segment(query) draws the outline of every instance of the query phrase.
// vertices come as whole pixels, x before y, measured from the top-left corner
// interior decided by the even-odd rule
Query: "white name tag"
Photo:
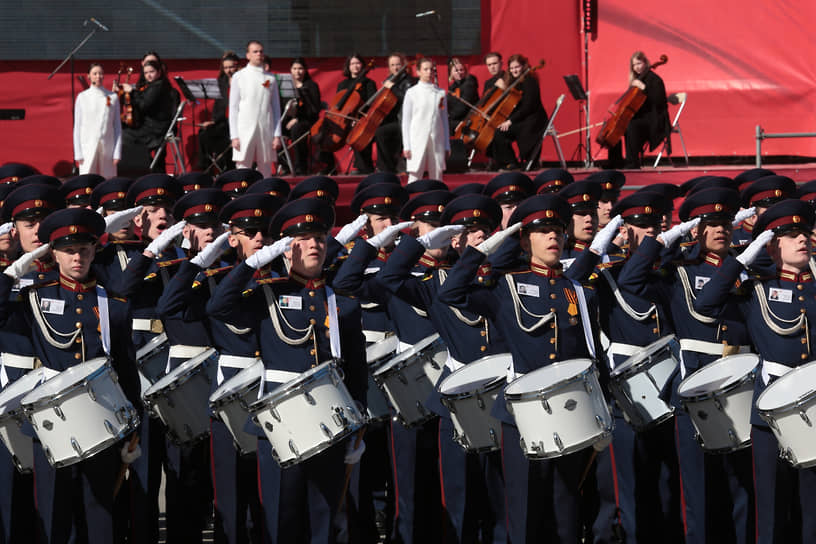
[[[381,269],[378,267],[369,267],[365,269],[364,270],[364,274],[374,274],[378,273]]]
[[[21,290],[26,287],[34,284],[34,280],[31,278],[20,278],[13,287],[13,290],[17,290],[17,291]]]
[[[280,295],[279,298],[279,306],[281,309],[285,309],[302,310],[302,298],[298,296],[292,296]]]
[[[539,286],[537,285],[521,283],[517,283],[517,290],[518,294],[535,297],[539,297]]]
[[[695,289],[699,290],[703,288],[703,287],[710,279],[709,277],[697,276],[695,276]]]
[[[65,301],[56,299],[44,298],[40,300],[40,308],[42,312],[47,314],[62,315],[64,312],[65,305]]]
[[[770,288],[768,295],[768,300],[776,302],[791,303],[793,298],[793,294],[791,290],[776,288]]]
[[[575,260],[575,258],[570,258],[566,259],[562,259],[561,262],[564,271],[565,271],[572,265]]]

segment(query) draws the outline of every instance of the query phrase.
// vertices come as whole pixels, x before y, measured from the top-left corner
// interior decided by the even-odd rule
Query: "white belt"
[[[285,383],[297,378],[302,374],[296,372],[279,370],[271,369],[267,369],[264,374],[264,378],[266,382]]]
[[[8,367],[29,370],[33,370],[35,362],[35,357],[15,354],[4,352],[2,355],[2,364]]]
[[[679,343],[681,350],[707,354],[723,356],[723,349],[727,344],[712,342],[690,339],[680,339]],[[750,353],[750,346],[728,346],[732,348],[738,348],[737,353],[743,354],[746,353]]]
[[[451,372],[454,372],[461,368],[465,366],[465,364],[458,361],[452,357],[448,349],[448,356],[445,365]]]
[[[173,359],[190,359],[199,355],[210,348],[200,346],[178,345],[171,345],[169,349],[169,357]]]
[[[164,331],[164,328],[161,320],[157,319],[137,318],[132,318],[132,327],[134,331],[138,331],[160,333]]]
[[[524,376],[524,373],[520,373],[514,372],[512,365],[507,369],[507,375],[506,380],[508,384],[515,380],[516,379],[521,377]]]
[[[796,367],[790,367],[786,365],[770,361],[764,360],[761,363],[761,375],[765,386],[769,383],[771,377],[781,377]]]
[[[612,355],[618,355],[630,357],[642,347],[640,346],[616,342],[612,342],[608,347],[607,352]]]
[[[365,341],[371,343],[380,341],[385,339],[387,335],[386,331],[363,330],[363,334],[365,338]]]
[[[220,354],[218,360],[218,365],[222,367],[244,369],[260,359],[255,357],[243,356],[239,356]]]
[[[396,352],[398,354],[403,352],[413,347],[413,344],[408,343],[400,341],[399,340],[398,346]]]

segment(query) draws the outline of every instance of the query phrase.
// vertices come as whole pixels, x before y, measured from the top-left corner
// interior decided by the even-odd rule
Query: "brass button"
[[[554,360],[556,358],[556,354],[552,353],[554,354],[550,354],[549,357],[550,360]]]
[[[82,323],[80,322],[76,322],[75,324],[75,328],[78,329],[80,329],[82,327]]]
[[[487,335],[486,331],[482,330],[481,332],[480,330],[480,335],[483,337]]]
[[[78,353],[75,353],[74,357],[76,360],[80,360],[81,358],[81,354],[77,352]]]
[[[806,313],[806,309],[805,308],[801,308],[800,311],[801,315],[802,314]]]
[[[260,351],[255,351],[255,357],[260,357],[261,353]]]
[[[556,308],[552,307],[550,308],[550,312],[554,313],[556,312]]]
[[[556,343],[556,339],[553,337],[554,338],[550,338],[549,342],[552,344],[555,344]]]
[[[554,285],[556,284],[556,280],[555,279],[551,279],[550,280],[549,279],[550,285]]]
[[[45,274],[41,273],[39,274],[38,275],[38,279],[42,280],[45,279]]]
[[[312,365],[311,363],[311,368],[316,368],[317,364],[313,363]]]
[[[75,341],[75,343],[80,344],[82,343],[82,337],[80,336],[78,336]]]
[[[722,325],[721,330],[723,331],[727,331],[727,325]]]
[[[550,328],[552,329],[556,328],[556,324],[554,323],[550,323]]]
[[[315,311],[315,307],[314,305],[310,305],[309,308],[310,311]]]
[[[82,314],[82,308],[78,307],[75,310],[76,314]]]
[[[484,282],[484,278],[482,277],[478,277],[477,280],[479,283],[483,283]]]
[[[313,318],[312,317],[309,321],[311,325],[315,325],[316,324],[316,320]]]
[[[652,321],[657,319],[657,315],[658,314],[654,313],[651,316]]]
[[[797,284],[797,289],[801,291],[802,290],[804,289],[804,286],[800,284],[798,286]]]
[[[310,297],[314,297],[315,295],[315,291],[311,290],[312,291],[308,291],[310,292],[308,293]]]
[[[326,330],[325,331],[325,336],[328,338],[330,338],[330,330],[328,329]]]
[[[551,299],[556,299],[557,297],[558,296],[554,293],[551,293],[550,296]]]
[[[310,355],[315,355],[315,350],[316,349],[312,348],[310,350]]]
[[[801,360],[806,360],[808,357],[809,356],[805,353],[801,354]]]
[[[657,334],[659,332],[659,328],[653,328],[652,330],[654,334]]]
[[[799,296],[798,299],[801,303],[802,302],[805,300],[805,297],[803,296]]]
[[[801,337],[801,342],[802,344],[806,344],[807,342],[807,338],[803,337],[802,339]]]
[[[483,346],[480,347],[480,351],[484,352],[485,351],[487,350],[487,347],[483,345]]]
[[[84,295],[83,295],[80,293],[76,295],[77,300],[82,301],[84,299]]]

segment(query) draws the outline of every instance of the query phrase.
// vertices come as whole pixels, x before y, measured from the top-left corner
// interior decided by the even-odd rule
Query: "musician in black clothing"
[[[485,65],[491,77],[484,82],[483,90],[482,94],[485,95],[494,87],[504,88],[504,80],[505,72],[502,68],[502,57],[500,53],[493,51],[488,53],[484,57]]]
[[[204,170],[211,166],[210,157],[217,156],[227,149],[226,153],[218,161],[218,168],[222,171],[230,170],[235,168],[234,163],[231,159],[231,150],[227,118],[228,96],[231,77],[240,68],[240,59],[234,52],[228,51],[221,57],[221,65],[217,80],[220,92],[221,98],[214,100],[211,119],[200,124],[202,128],[198,134],[199,144],[198,169]]]
[[[396,173],[402,152],[401,114],[403,99],[406,91],[417,82],[416,78],[409,74],[407,69],[400,72],[407,63],[405,56],[401,53],[393,53],[388,57],[389,78],[383,83],[384,87],[391,89],[398,99],[397,103],[391,111],[383,120],[375,133],[375,141],[377,145],[377,171]]]
[[[345,79],[340,82],[337,87],[338,93],[352,87],[357,83],[356,79],[362,72],[366,63],[361,55],[354,53],[346,59],[343,71]],[[354,165],[357,173],[366,174],[373,173],[374,169],[372,157],[372,144],[369,144],[362,152],[354,151]],[[363,76],[360,88],[360,95],[363,104],[376,93],[376,86],[375,82],[366,76]]]
[[[643,52],[635,51],[630,60],[630,71],[629,78],[630,84],[639,88],[646,93],[646,100],[633,117],[626,130],[625,136],[626,156],[626,168],[640,168],[644,145],[648,143],[651,152],[664,141],[671,128],[668,112],[666,89],[663,81],[651,68],[648,60]]]
[[[292,140],[294,153],[294,175],[306,175],[308,170],[309,148],[309,141],[305,135],[310,132],[312,126],[318,120],[321,107],[321,95],[319,87],[311,78],[305,60],[301,58],[295,58],[290,65],[290,70],[296,96],[285,105],[281,123],[283,135]]]
[[[548,117],[541,100],[538,80],[533,73],[529,73],[514,87],[522,91],[522,97],[507,120],[500,125],[496,131],[492,144],[493,157],[501,169],[514,170],[521,168],[519,162],[525,163],[530,160],[537,149],[548,121]],[[508,72],[503,80],[506,86],[512,85],[530,67],[527,58],[519,54],[509,57]],[[512,147],[513,140],[517,143],[519,154],[518,160]]]
[[[478,102],[478,81],[472,74],[468,74],[467,68],[459,58],[452,58],[449,63],[449,82],[448,93],[453,96],[448,98],[448,107],[449,125],[451,136],[455,131],[456,127],[467,115],[471,111],[467,103],[474,105]],[[458,100],[452,97],[457,97],[463,100]]]

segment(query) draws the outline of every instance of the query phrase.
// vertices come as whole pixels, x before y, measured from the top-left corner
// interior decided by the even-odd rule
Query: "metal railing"
[[[756,125],[755,135],[756,143],[756,157],[755,164],[758,169],[762,164],[761,151],[761,146],[764,139],[798,138],[816,137],[816,133],[766,133],[760,125]]]

